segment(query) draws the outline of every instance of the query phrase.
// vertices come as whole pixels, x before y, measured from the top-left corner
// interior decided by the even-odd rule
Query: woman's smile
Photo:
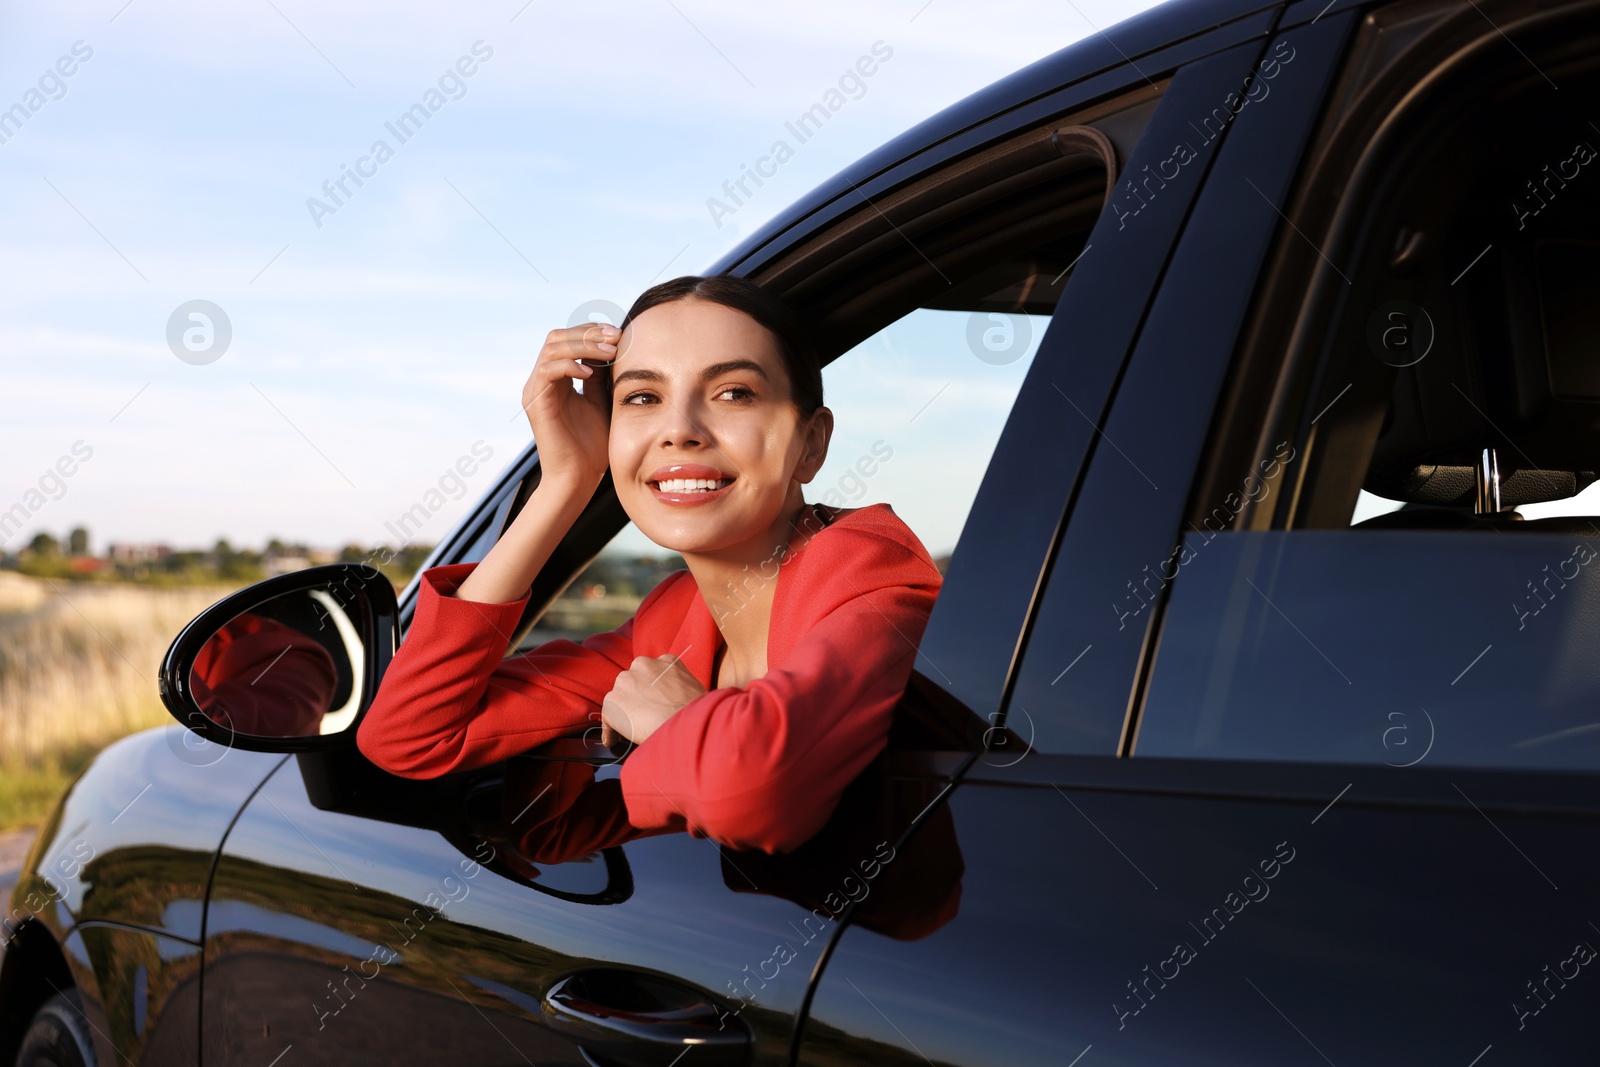
[[[706,465],[687,463],[670,463],[659,468],[646,480],[658,501],[673,507],[693,507],[723,498],[737,477]]]

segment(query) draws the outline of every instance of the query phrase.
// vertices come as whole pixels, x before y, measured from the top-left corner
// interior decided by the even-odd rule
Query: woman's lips
[[[672,462],[658,467],[647,479],[646,483],[660,502],[673,506],[696,506],[712,502],[726,495],[728,488],[735,481],[735,476],[714,467],[696,463]]]
[[[658,482],[678,479],[723,480],[731,479],[733,475],[721,469],[699,463],[681,462],[671,462],[656,468],[647,478],[647,482]]]
[[[721,498],[727,494],[733,483],[733,479],[724,479],[714,488],[701,488],[714,480],[710,479],[668,478],[647,483],[658,501],[671,506],[690,507],[705,504]],[[663,489],[663,485],[672,487]]]

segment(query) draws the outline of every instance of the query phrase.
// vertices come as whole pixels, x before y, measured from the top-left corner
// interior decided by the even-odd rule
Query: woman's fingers
[[[540,364],[539,375],[542,380],[553,383],[563,378],[574,377],[586,377],[594,369],[580,363],[577,358],[567,358],[547,361]]]
[[[603,332],[613,329],[598,323],[595,327],[565,331],[558,337],[552,334],[538,363],[538,369],[548,381],[560,377],[575,377],[588,376],[584,373],[596,369],[592,364],[609,363],[617,356],[618,346],[607,338],[615,339],[617,334]]]
[[[525,391],[523,404],[525,411],[542,399],[553,389],[572,391],[568,383],[571,379],[588,380],[597,372],[596,368],[583,365],[574,358],[541,363],[530,380]],[[558,391],[554,394],[558,399],[566,394]]]
[[[546,478],[559,474],[585,484],[597,482],[605,472],[610,403],[608,380],[575,388],[571,381],[593,382],[598,374],[607,374],[620,345],[621,332],[605,323],[591,323],[549,331],[523,390],[523,406],[540,451],[540,459]]]
[[[548,338],[547,347],[552,349],[552,358],[605,357],[615,356],[617,349],[618,332],[608,324],[594,324],[588,327],[577,327],[561,332],[561,336]]]

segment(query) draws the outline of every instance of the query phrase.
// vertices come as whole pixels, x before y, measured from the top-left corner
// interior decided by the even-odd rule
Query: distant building
[[[163,562],[172,554],[172,547],[164,543],[136,543],[114,542],[108,545],[107,556],[113,563],[130,565],[140,563]]]

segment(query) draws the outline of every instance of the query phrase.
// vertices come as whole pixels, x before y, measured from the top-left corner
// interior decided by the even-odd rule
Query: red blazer
[[[846,786],[877,756],[886,743],[892,711],[909,680],[915,654],[942,579],[923,544],[886,503],[840,511],[824,529],[806,512],[815,532],[803,548],[751,570],[744,582],[776,581],[769,631],[766,674],[743,687],[712,688],[712,663],[724,640],[688,569],[667,575],[622,627],[575,642],[561,638],[502,660],[527,599],[497,605],[461,600],[452,595],[476,564],[443,565],[423,572],[412,626],[358,728],[358,747],[375,764],[400,776],[426,778],[496,762],[551,740],[596,727],[604,697],[636,657],[675,654],[709,691],[683,707],[626,757],[619,773],[629,823],[641,830],[685,830],[735,848],[782,852],[802,845],[826,823]]]

